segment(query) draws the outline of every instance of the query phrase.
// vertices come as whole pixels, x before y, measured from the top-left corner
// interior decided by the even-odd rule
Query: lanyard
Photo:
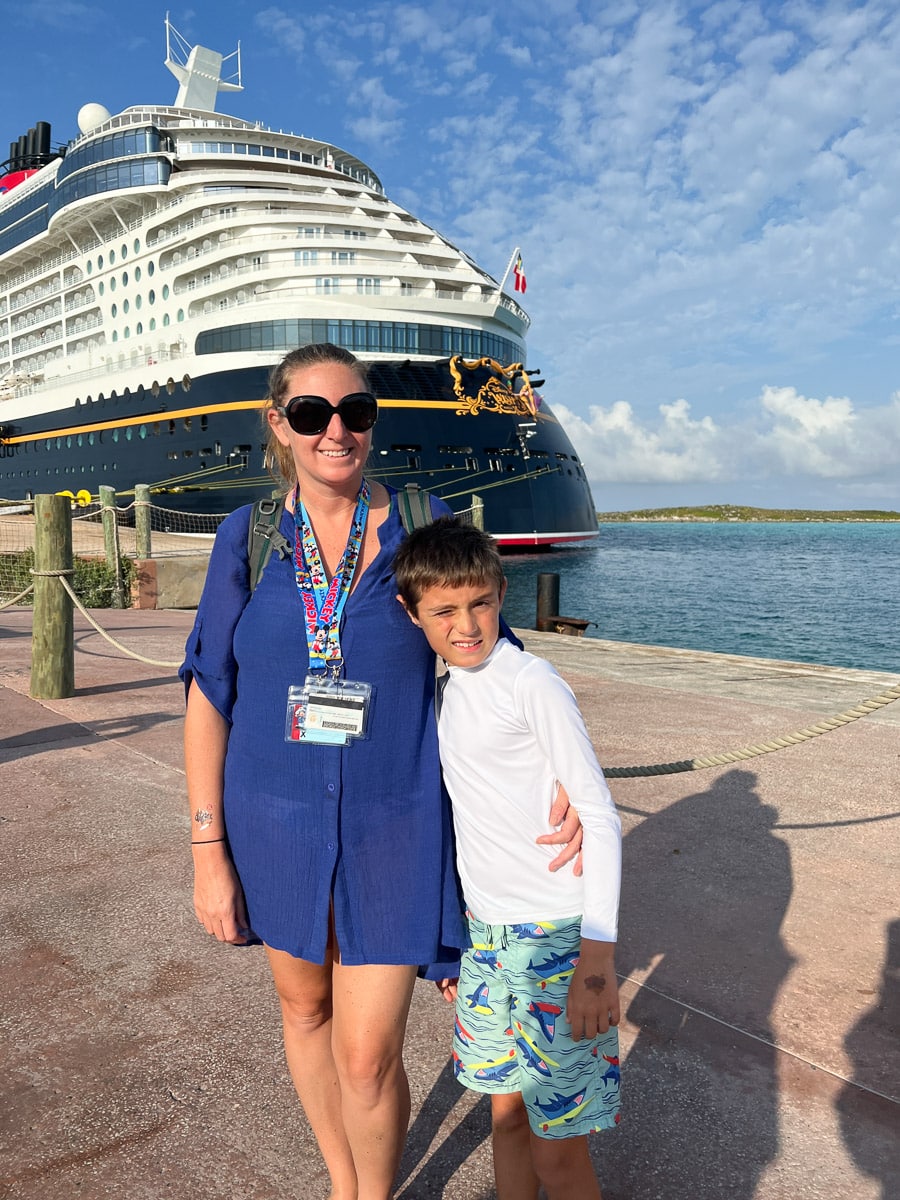
[[[349,593],[358,560],[369,509],[369,485],[363,480],[359,492],[346,547],[329,586],[310,521],[297,489],[294,494],[295,541],[294,562],[297,585],[304,613],[309,654],[309,671],[323,675],[327,670],[337,679],[342,663],[339,633],[339,624]]]

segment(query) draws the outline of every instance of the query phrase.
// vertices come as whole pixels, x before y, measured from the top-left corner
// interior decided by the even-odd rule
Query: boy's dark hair
[[[471,524],[465,524],[456,516],[444,516],[425,526],[413,531],[401,545],[394,559],[394,572],[399,593],[412,613],[416,613],[423,593],[432,586],[456,587],[477,585],[484,582],[495,583],[500,590],[505,582],[502,562],[495,543],[490,536]]]

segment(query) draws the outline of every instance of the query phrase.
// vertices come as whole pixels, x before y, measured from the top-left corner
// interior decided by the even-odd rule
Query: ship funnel
[[[51,125],[48,122],[40,121],[35,124],[36,138],[36,152],[43,160],[50,156]]]

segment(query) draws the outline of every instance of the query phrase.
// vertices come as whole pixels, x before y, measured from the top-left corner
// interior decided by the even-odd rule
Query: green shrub
[[[104,559],[84,558],[75,557],[72,589],[85,608],[112,608],[115,588],[115,575]],[[10,598],[25,590],[32,581],[31,572],[34,566],[34,552],[32,548],[21,552],[0,554],[0,596]],[[130,604],[131,583],[134,575],[134,562],[125,557],[122,561],[122,584],[126,607]],[[34,602],[31,593],[19,603],[30,606]]]

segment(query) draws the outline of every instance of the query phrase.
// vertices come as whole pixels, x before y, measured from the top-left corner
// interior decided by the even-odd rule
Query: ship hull
[[[94,496],[102,484],[125,496],[141,483],[150,485],[156,506],[184,512],[222,514],[271,492],[274,485],[265,468],[260,410],[269,375],[265,367],[235,367],[181,380],[88,398],[77,405],[23,418],[4,428],[0,455],[0,498],[17,502],[45,492],[88,491]],[[379,397],[379,419],[374,431],[369,474],[397,487],[412,481],[443,498],[456,512],[469,508],[475,495],[483,504],[485,527],[502,546],[528,548],[596,537],[597,522],[589,485],[569,439],[548,406],[542,404],[535,414],[466,410],[446,386],[380,388],[378,382],[395,383],[404,363],[381,362],[372,365],[373,385]]]

